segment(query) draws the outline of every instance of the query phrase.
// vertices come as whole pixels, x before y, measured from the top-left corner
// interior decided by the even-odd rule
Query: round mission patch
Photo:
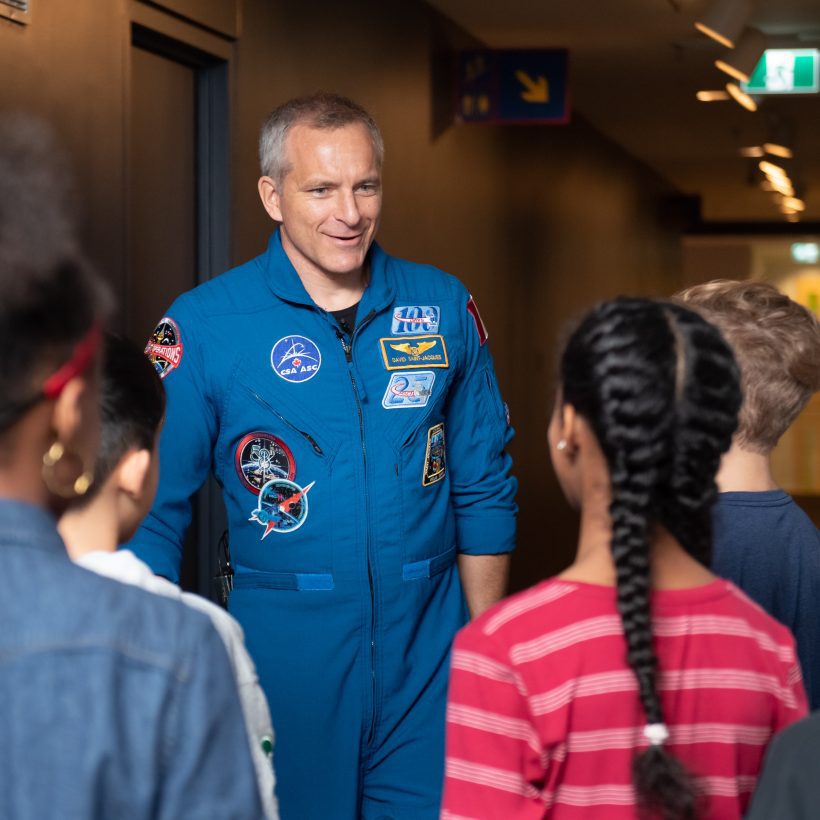
[[[255,431],[244,436],[238,444],[235,453],[235,465],[237,473],[244,486],[257,495],[264,485],[275,478],[293,480],[296,472],[296,464],[290,448],[279,438],[267,432]]]

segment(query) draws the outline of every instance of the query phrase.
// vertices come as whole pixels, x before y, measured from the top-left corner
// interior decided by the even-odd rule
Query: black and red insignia
[[[296,464],[291,450],[281,439],[267,432],[255,431],[244,436],[237,446],[235,453],[235,467],[242,484],[250,491],[257,495],[265,484],[274,479],[285,479],[293,481],[296,471]]]
[[[144,351],[162,379],[181,364],[183,349],[181,334],[179,328],[175,321],[169,317],[164,317],[159,322],[148,341]]]

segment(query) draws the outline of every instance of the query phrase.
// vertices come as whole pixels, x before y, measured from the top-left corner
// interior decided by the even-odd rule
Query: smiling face
[[[260,179],[260,193],[269,216],[280,222],[283,248],[303,280],[336,279],[340,277],[361,277],[365,258],[378,227],[382,200],[380,170],[369,132],[363,124],[355,123],[335,129],[317,129],[299,123],[289,131],[286,142],[289,170],[278,187],[270,177]]]

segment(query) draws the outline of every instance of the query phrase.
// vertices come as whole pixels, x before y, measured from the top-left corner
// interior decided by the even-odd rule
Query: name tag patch
[[[395,335],[412,335],[438,333],[440,321],[440,306],[428,305],[409,305],[394,307],[391,325],[391,333]]]
[[[435,372],[422,370],[418,371],[406,372],[392,374],[382,401],[382,406],[386,409],[421,408],[426,406],[432,393],[432,389],[435,379]]]
[[[294,383],[304,382],[314,377],[321,367],[321,353],[317,345],[309,338],[299,335],[289,335],[276,342],[271,351],[271,365],[275,373],[285,380]]]
[[[428,428],[426,451],[422,481],[423,486],[428,486],[443,479],[446,472],[444,423],[440,423]]]
[[[157,325],[148,341],[144,351],[161,378],[165,378],[170,372],[178,367],[182,360],[183,348],[180,330],[175,321],[169,317],[163,317]]]
[[[268,432],[256,431],[245,435],[236,447],[235,456],[235,468],[244,487],[256,495],[267,482],[274,478],[294,479],[296,467],[292,452],[285,442]]]
[[[416,336],[410,339],[400,337],[394,338],[383,338],[379,340],[384,363],[387,370],[403,370],[415,368],[448,368],[449,364],[445,341],[442,335],[427,335],[425,336]]]
[[[253,510],[249,519],[265,528],[260,540],[264,539],[272,532],[282,534],[294,531],[303,525],[308,515],[308,491],[314,486],[315,481],[303,487],[290,480],[284,479],[273,479],[265,484],[259,492],[257,507]]]

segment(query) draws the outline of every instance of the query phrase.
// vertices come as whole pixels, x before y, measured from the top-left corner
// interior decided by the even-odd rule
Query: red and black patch
[[[182,360],[183,348],[180,329],[173,319],[164,316],[159,322],[148,341],[144,352],[152,363],[162,379],[179,366]]]
[[[265,484],[273,479],[293,480],[296,472],[296,464],[290,448],[279,438],[267,432],[255,431],[244,436],[237,446],[235,453],[235,465],[237,473],[244,486],[250,491],[257,495]]]

